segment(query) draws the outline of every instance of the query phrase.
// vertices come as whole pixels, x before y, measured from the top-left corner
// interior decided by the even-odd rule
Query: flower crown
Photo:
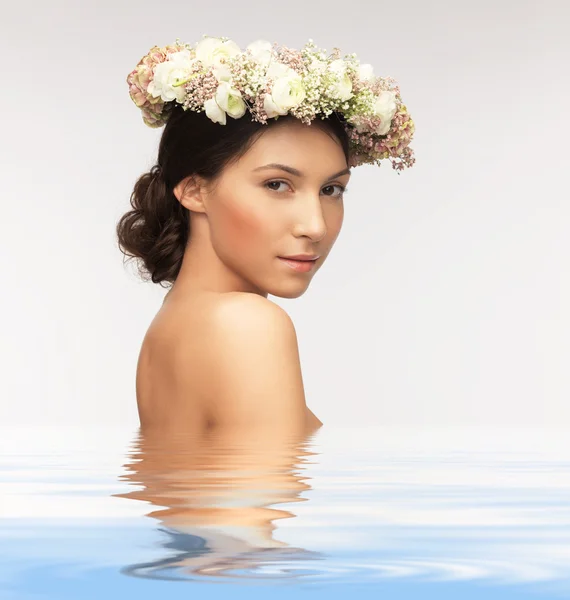
[[[253,42],[242,52],[239,46],[229,38],[208,36],[204,34],[194,47],[177,39],[175,44],[151,48],[127,77],[130,97],[141,110],[144,123],[153,128],[164,126],[175,101],[186,110],[204,111],[210,120],[225,126],[227,115],[235,119],[240,118],[249,110],[253,120],[266,124],[268,119],[289,113],[309,125],[318,114],[323,119],[335,111],[343,115],[343,123],[349,138],[350,153],[349,168],[364,164],[380,164],[380,160],[388,158],[398,172],[415,164],[414,152],[409,146],[416,127],[400,97],[399,87],[392,77],[374,77],[371,64],[360,64],[354,53],[341,58],[337,47],[329,57],[310,40],[300,51],[263,40]]]

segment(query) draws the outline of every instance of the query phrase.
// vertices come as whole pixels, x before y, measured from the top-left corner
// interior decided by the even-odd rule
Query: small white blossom
[[[338,80],[331,88],[331,95],[338,98],[342,101],[347,100],[353,96],[352,91],[352,83],[347,74],[345,61],[341,59],[338,59],[331,62],[329,66],[329,70],[337,76]]]
[[[234,88],[226,81],[221,81],[218,87],[215,98],[218,105],[228,114],[233,118],[240,118],[245,114],[247,107],[239,91]]]
[[[358,76],[361,81],[367,81],[371,80],[374,76],[373,71],[373,66],[368,63],[363,64],[359,64],[358,69]]]
[[[204,107],[206,114],[213,122],[217,122],[224,125],[226,124],[226,114],[236,119],[241,117],[245,114],[247,107],[241,96],[240,91],[232,88],[228,81],[221,81],[216,91],[215,97],[211,98],[204,103]]]
[[[273,60],[269,66],[266,72],[267,77],[270,77],[276,79],[282,77],[290,76],[292,77],[298,75],[296,71],[287,65]]]
[[[251,43],[246,47],[246,50],[250,50],[254,58],[260,65],[267,66],[272,58],[271,49],[272,51],[272,46],[271,42],[264,40],[258,40]]]
[[[155,65],[153,78],[149,84],[148,91],[153,97],[160,97],[165,101],[177,100],[180,102],[184,99],[185,93],[184,85],[175,85],[187,80],[190,75],[195,60],[191,58],[189,50],[183,50],[169,55],[168,60]]]
[[[382,125],[375,131],[379,135],[384,135],[389,131],[392,118],[396,112],[397,108],[395,100],[395,96],[393,92],[385,90],[377,97],[374,106],[374,111],[376,115],[382,117]]]
[[[227,64],[219,64],[218,66],[214,66],[212,69],[213,74],[219,82],[225,81],[227,82],[231,81],[231,70]]]
[[[266,95],[264,101],[264,109],[269,117],[286,114],[290,108],[295,107],[303,101],[306,95],[301,76],[290,68],[292,72],[278,78],[274,82],[271,93]]]
[[[242,52],[240,48],[236,43],[231,40],[222,41],[222,39],[217,37],[205,36],[197,43],[196,50],[196,57],[206,68],[211,67],[216,67],[220,65],[220,59],[229,59]]]
[[[206,114],[208,118],[214,122],[224,125],[226,124],[226,113],[218,105],[215,98],[210,98],[204,102],[204,109]]]

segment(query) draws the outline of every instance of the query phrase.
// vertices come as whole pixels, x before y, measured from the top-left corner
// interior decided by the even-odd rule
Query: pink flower
[[[160,96],[155,98],[148,91],[148,87],[153,77],[153,72],[156,65],[167,60],[169,54],[182,50],[185,46],[174,44],[161,48],[157,46],[152,47],[148,53],[142,57],[133,71],[128,75],[127,80],[129,88],[129,94],[134,103],[142,110],[143,119],[146,124],[152,127],[159,126],[160,117],[163,112],[164,103]]]

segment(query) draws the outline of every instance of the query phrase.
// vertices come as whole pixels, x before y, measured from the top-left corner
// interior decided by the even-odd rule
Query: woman
[[[180,44],[150,50],[128,77],[131,95],[150,127],[166,124],[159,146],[157,165],[137,180],[131,199],[132,208],[117,224],[118,243],[125,254],[138,258],[154,283],[170,282],[171,288],[144,338],[137,367],[137,401],[142,430],[201,432],[267,431],[286,436],[313,432],[323,424],[306,406],[295,327],[286,312],[266,296],[296,298],[303,294],[333,247],[343,222],[343,197],[352,166],[398,156],[407,167],[415,162],[408,146],[414,126],[396,92],[389,91],[382,79],[372,78],[370,65],[359,65],[354,54],[343,62],[337,52],[328,58],[310,42],[299,52],[260,40],[249,45],[244,54],[232,40],[204,36],[195,48]],[[342,111],[350,111],[351,129]],[[324,105],[328,114],[314,118]]]

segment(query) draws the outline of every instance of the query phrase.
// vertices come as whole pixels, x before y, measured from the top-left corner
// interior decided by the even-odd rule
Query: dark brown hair
[[[174,283],[180,269],[189,234],[190,212],[177,199],[173,192],[174,186],[190,175],[198,175],[210,182],[218,177],[225,166],[242,156],[265,129],[296,117],[289,114],[268,120],[265,125],[253,120],[248,112],[238,120],[228,117],[226,125],[215,123],[208,118],[206,114],[184,109],[174,102],[159,143],[157,164],[137,179],[129,201],[132,208],[121,217],[116,226],[119,248],[126,257],[137,259],[139,274],[143,280],[149,280],[162,286],[162,282]],[[323,120],[319,114],[310,124],[321,126],[340,141],[347,160],[349,156],[349,140],[343,125],[344,117],[338,113],[333,113]]]

